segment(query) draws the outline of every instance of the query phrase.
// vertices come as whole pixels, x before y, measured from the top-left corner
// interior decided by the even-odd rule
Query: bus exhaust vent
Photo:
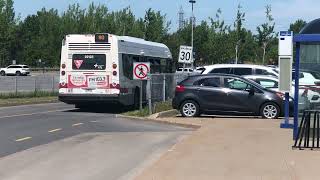
[[[69,43],[69,47],[68,45],[69,50],[77,50],[94,51],[100,51],[98,50],[103,51],[110,50],[111,44],[109,43]]]

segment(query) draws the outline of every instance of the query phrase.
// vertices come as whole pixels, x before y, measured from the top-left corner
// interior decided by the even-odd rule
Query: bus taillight
[[[117,69],[117,64],[114,64],[112,65],[113,69]]]
[[[113,71],[113,76],[117,76],[117,71]]]
[[[65,71],[61,71],[61,75],[63,76],[67,73]]]
[[[67,83],[61,82],[63,83],[59,83],[59,87],[60,89],[65,88],[69,87],[68,86]]]
[[[66,67],[65,63],[64,65],[63,63],[61,67],[63,68],[61,69],[63,69],[67,68]]]
[[[112,83],[114,84],[110,84],[110,88],[113,89],[120,89],[120,84]]]

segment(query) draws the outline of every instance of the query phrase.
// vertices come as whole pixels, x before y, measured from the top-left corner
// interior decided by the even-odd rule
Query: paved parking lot
[[[280,120],[270,120],[250,118],[246,117],[242,118],[237,117],[223,118],[217,118],[204,117],[191,119],[177,118],[165,118],[160,121],[169,121],[178,123],[187,120],[186,124],[193,121],[202,122],[197,124],[203,127],[193,134],[164,155],[161,159],[144,171],[141,175],[136,178],[138,180],[200,180],[210,180],[214,179],[225,180],[289,180],[303,180],[318,179],[319,175],[319,171],[318,164],[320,160],[320,151],[306,151],[292,150],[293,141],[292,138],[292,130],[284,129],[280,129]]]

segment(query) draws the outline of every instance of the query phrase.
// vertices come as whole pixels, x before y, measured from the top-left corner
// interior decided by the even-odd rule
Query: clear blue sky
[[[198,23],[202,20],[206,20],[210,17],[214,17],[218,8],[221,8],[223,17],[227,24],[232,24],[235,18],[236,12],[236,8],[240,2],[243,7],[243,11],[246,12],[246,19],[245,26],[251,30],[255,30],[257,25],[263,23],[265,19],[264,14],[264,7],[269,3],[272,7],[272,13],[276,22],[276,30],[286,30],[291,22],[292,22],[299,18],[309,21],[320,16],[320,10],[319,12],[320,0],[197,0],[195,7],[195,14]],[[167,19],[171,21],[171,31],[177,30],[178,22],[178,11],[181,5],[185,12],[185,18],[190,17],[191,13],[191,7],[187,0],[15,0],[15,11],[23,18],[30,14],[34,14],[38,10],[43,7],[50,8],[56,8],[60,12],[66,9],[70,3],[79,3],[84,9],[92,2],[106,4],[110,10],[118,10],[130,6],[136,16],[143,17],[146,9],[151,8],[156,10],[160,10],[163,14],[167,14]]]

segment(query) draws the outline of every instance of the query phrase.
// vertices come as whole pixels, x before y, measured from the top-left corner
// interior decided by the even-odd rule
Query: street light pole
[[[197,2],[194,0],[189,0],[189,4],[190,2],[192,6],[192,15],[191,22],[192,26],[191,39],[192,53],[191,58],[192,56],[192,62],[193,62],[193,57],[194,59],[193,54],[194,40],[194,4]],[[192,63],[192,67],[193,67],[193,63]]]
[[[237,41],[235,51],[236,49],[236,57],[235,64],[238,64],[238,56],[239,46],[241,42],[243,43],[246,41],[241,39]]]
[[[235,64],[238,64],[238,49],[239,45],[237,41],[236,48],[236,57]]]

